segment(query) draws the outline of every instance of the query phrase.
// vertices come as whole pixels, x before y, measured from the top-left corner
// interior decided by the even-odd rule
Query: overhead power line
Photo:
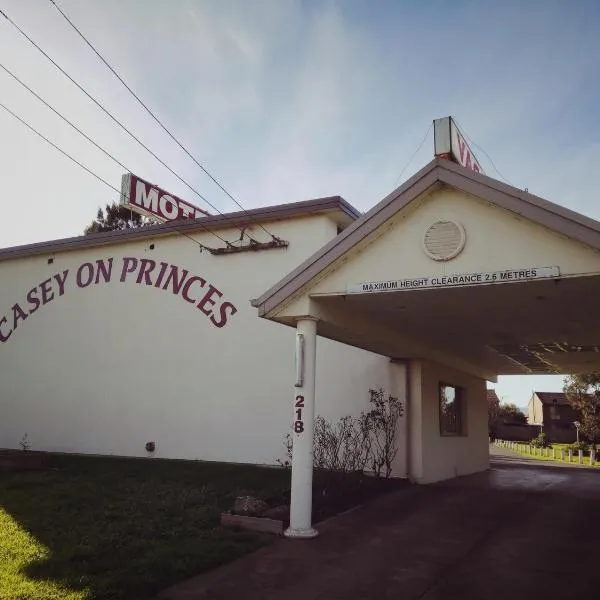
[[[429,127],[426,132],[424,137],[409,160],[401,171],[394,185],[394,188],[397,187],[404,173],[408,168],[416,156],[423,146],[428,137],[431,130],[433,126],[433,123],[430,123]]]
[[[0,107],[39,137],[67,158],[108,187],[120,194],[123,192],[117,188],[79,161],[37,130],[24,119],[11,110],[7,106],[0,102]],[[230,243],[215,232],[211,230],[199,220],[194,221],[202,228],[230,247]],[[188,238],[201,248],[212,252],[215,250],[202,244],[192,237],[185,233],[174,228],[176,232]]]
[[[459,129],[462,134],[470,143],[473,146],[479,150],[487,157],[496,173],[507,183],[512,186],[515,187],[498,169],[490,156],[481,146],[474,142],[470,136],[465,132],[464,128],[460,125],[456,119],[454,119]]]
[[[221,215],[224,214],[191,185],[170,167],[155,153],[146,145],[109,111],[94,97],[86,90],[57,63],[3,11],[0,9],[0,14],[6,18],[11,25],[24,37],[47,59],[66,77],[95,104],[135,141],[148,152],[162,165],[201,199]],[[246,234],[251,242],[258,243],[247,234]]]
[[[131,172],[131,170],[122,162],[100,145],[65,116],[43,98],[4,65],[0,62],[0,69],[3,70],[29,92],[45,106],[53,112],[67,124],[115,163],[126,171]],[[241,240],[244,234],[244,229],[232,221],[231,224],[234,228],[238,228],[242,233]],[[221,238],[230,249],[234,247],[232,243]]]
[[[0,62],[0,68],[3,70],[36,98],[59,117],[69,125],[82,136],[102,152],[115,163],[126,171],[131,172],[129,168],[119,160],[98,144],[90,137],[66,117],[40,96],[17,76],[4,65]]]
[[[180,141],[163,123],[156,115],[142,100],[125,81],[119,74],[100,53],[95,47],[72,21],[54,0],[49,0],[67,22],[95,54],[153,119],[163,130],[179,147],[237,206],[245,212],[247,212],[244,207],[222,184],[216,177],[212,175],[206,167],[200,163]],[[269,235],[274,239],[278,239],[261,224],[260,227]]]

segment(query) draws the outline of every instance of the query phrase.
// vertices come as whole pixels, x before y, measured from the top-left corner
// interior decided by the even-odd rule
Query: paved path
[[[167,590],[158,596],[162,600],[317,600],[363,599],[440,600],[516,600],[538,598],[545,600],[569,600],[580,597],[600,597],[600,520],[597,515],[600,501],[600,471],[567,469],[525,460],[515,461],[515,455],[494,451],[491,471],[429,486],[413,486],[323,524],[319,538],[308,541],[279,540],[270,546],[231,564]]]

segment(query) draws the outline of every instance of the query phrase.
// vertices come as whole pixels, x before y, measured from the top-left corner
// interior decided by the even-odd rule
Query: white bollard
[[[595,447],[591,446],[593,447],[590,450],[590,466],[592,466],[595,462],[596,458],[595,454],[596,455]]]
[[[569,448],[568,453],[568,462],[571,463],[572,461],[573,452],[571,448]]]
[[[561,448],[560,451],[560,460],[563,461],[565,460],[565,452],[564,448]]]
[[[556,459],[556,450],[553,446],[552,451],[552,457],[555,461]]]
[[[581,464],[582,464],[583,460],[583,451],[580,449],[578,452],[578,463]]]

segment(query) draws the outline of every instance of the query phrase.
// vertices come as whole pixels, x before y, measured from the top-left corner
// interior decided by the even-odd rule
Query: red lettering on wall
[[[158,264],[153,260],[142,258],[124,257],[119,281],[124,284],[129,282],[141,285],[146,285],[165,290],[170,289],[173,295],[180,295],[187,303],[195,305],[210,321],[215,327],[222,328],[238,310],[231,301],[220,302],[224,294],[216,286],[207,283],[206,279],[197,275],[189,276],[189,270],[161,261],[156,282],[152,282],[152,275]],[[6,342],[23,321],[57,297],[63,296],[66,292],[69,269],[65,269],[30,289],[25,296],[27,304],[16,303],[11,307],[11,311],[0,317],[0,342]],[[110,283],[114,258],[81,264],[76,271],[75,283],[77,287],[84,288],[94,283]],[[137,272],[135,278],[127,279],[128,275]]]
[[[158,278],[155,284],[155,287],[160,288],[161,285],[166,271],[168,267],[168,263],[162,262],[160,263],[161,267]]]
[[[94,278],[94,266],[90,263],[83,263],[77,270],[76,278],[77,286],[83,288],[89,286],[93,282]]]
[[[232,316],[237,312],[237,308],[230,302],[224,302],[220,307],[219,311],[220,319],[215,319],[214,313],[210,318],[211,321],[216,327],[221,328],[226,325],[228,320],[228,316]]]
[[[171,264],[171,269],[168,276],[166,281],[162,288],[164,290],[168,289],[170,282],[172,285],[172,293],[175,295],[179,294],[182,286],[189,272],[185,269],[182,270],[182,276],[178,281],[177,277],[179,273],[179,267]]]
[[[51,278],[44,281],[40,284],[41,293],[42,297],[42,302],[44,305],[50,302],[54,298],[54,294],[51,287],[48,286],[53,282]]]
[[[29,291],[27,295],[27,299],[30,305],[29,314],[30,315],[36,312],[39,307],[41,303],[39,298],[37,296],[38,287],[36,286]]]
[[[17,303],[12,306],[13,318],[13,330],[18,327],[19,320],[25,321],[28,317],[28,314],[24,312],[18,303]]]
[[[125,282],[127,274],[134,272],[137,267],[138,262],[136,258],[131,257],[127,257],[123,259],[123,265],[120,280],[121,282]]]
[[[109,283],[111,278],[113,262],[113,257],[107,260],[109,261],[99,260],[96,261],[97,268],[95,280],[95,284],[98,284],[100,281],[100,275],[103,278],[105,283]],[[106,264],[106,263],[108,263],[108,268]]]
[[[208,316],[212,315],[212,308],[209,308],[216,304],[216,300],[213,300],[213,296],[216,295],[221,298],[223,294],[215,287],[209,284],[209,290],[198,304],[197,306],[202,312]]]
[[[197,276],[193,276],[188,279],[185,284],[182,290],[182,297],[189,303],[193,304],[197,301],[188,295],[189,294],[189,290],[192,284],[199,281],[201,288],[206,284],[206,280],[202,278]]]
[[[7,324],[7,320],[6,316],[5,316],[0,319],[0,341],[4,343],[5,342],[9,339],[12,334],[13,330],[11,329],[10,329],[7,334],[2,331],[2,327]]]
[[[150,274],[154,269],[156,265],[156,261],[149,259],[141,259],[140,264],[140,269],[137,276],[136,283],[140,284],[144,278],[146,285],[152,286],[152,282],[150,278]]]
[[[69,270],[67,269],[65,270],[64,270],[62,274],[58,273],[54,275],[54,280],[55,278],[57,282],[59,287],[59,296],[62,296],[64,293],[65,284]]]

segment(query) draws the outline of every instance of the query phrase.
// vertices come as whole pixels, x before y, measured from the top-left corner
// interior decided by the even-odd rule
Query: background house
[[[573,423],[580,418],[579,412],[572,407],[564,393],[554,392],[536,392],[534,391],[528,405],[528,421],[530,425],[536,425],[541,427],[544,432],[552,441],[565,443],[574,442],[576,439],[576,429]]]

